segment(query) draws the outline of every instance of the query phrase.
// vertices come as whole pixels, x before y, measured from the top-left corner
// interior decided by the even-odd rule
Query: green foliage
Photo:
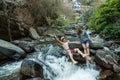
[[[119,37],[120,33],[120,26],[116,26],[112,24],[108,25],[107,25],[103,31],[101,31],[101,34],[103,34],[108,37],[112,39],[120,39],[120,35]]]
[[[64,28],[69,28],[70,26],[70,24],[66,23],[64,26]]]
[[[59,18],[57,19],[52,21],[52,25],[53,24],[57,26],[62,26],[66,28],[70,27],[69,23],[65,20],[61,18]]]
[[[94,10],[95,9],[90,8],[92,9],[90,9],[84,13],[84,15],[82,17],[84,21],[82,21],[86,24],[88,21],[90,16],[93,14]]]
[[[119,38],[118,33],[120,36],[119,32],[120,31],[116,29],[120,29],[119,26],[120,28],[120,4],[119,6],[120,2],[119,0],[109,0],[107,1],[106,2],[106,3],[100,6],[98,11],[96,11],[94,15],[92,15],[89,19],[88,25],[93,29],[100,33],[101,34],[108,36],[111,38],[115,37],[113,38]],[[109,36],[109,33],[106,32],[110,32],[109,31],[111,32]],[[112,30],[112,31],[109,30],[113,29]]]
[[[65,20],[61,19],[58,18],[58,19],[52,21],[52,24],[54,24],[58,26],[64,26],[65,24]]]

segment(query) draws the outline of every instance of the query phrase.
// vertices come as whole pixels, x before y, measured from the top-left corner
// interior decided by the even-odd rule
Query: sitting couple
[[[89,43],[90,42],[87,34],[86,31],[81,29],[81,28],[79,28],[77,29],[77,33],[79,38],[80,38],[80,42],[68,42],[67,39],[64,36],[61,36],[59,39],[55,34],[55,38],[68,53],[70,58],[74,64],[77,64],[79,62],[75,60],[74,61],[73,54],[72,53],[78,53],[78,54],[82,55],[83,58],[85,58],[86,60],[89,60],[91,63],[93,63],[93,60],[91,59],[91,57],[90,57],[90,53],[89,53]],[[84,49],[84,53],[81,52],[78,48],[70,49],[70,47],[69,47],[69,43],[75,43],[75,44],[80,44],[81,43]],[[85,54],[84,54],[85,53]]]

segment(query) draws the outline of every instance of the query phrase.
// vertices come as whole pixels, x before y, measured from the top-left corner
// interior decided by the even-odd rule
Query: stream
[[[57,76],[53,79],[56,80],[97,80],[97,78],[99,74],[100,71],[95,69],[95,66],[93,65],[91,65],[88,63],[84,65],[77,66],[70,62],[69,63],[66,57],[58,58],[57,58],[53,56],[47,56],[46,64],[47,62],[48,64],[48,65],[52,67],[53,71],[55,71],[56,74],[57,72]]]
[[[100,70],[97,70],[95,66],[96,65],[91,65],[88,63],[80,65],[74,65],[73,63],[69,62],[68,63],[68,58],[64,56],[59,58],[58,58],[54,56],[48,55],[45,60],[45,63],[51,67],[52,68],[51,72],[52,71],[57,75],[53,78],[50,77],[51,75],[49,71],[46,71],[48,70],[44,68],[44,73],[45,79],[56,80],[97,80],[98,75],[99,77]],[[19,74],[20,69],[22,61],[15,61],[17,62],[13,62],[0,67],[0,80],[4,80],[8,80],[16,75],[18,76]],[[41,59],[40,57],[39,55],[39,59]],[[4,79],[3,78],[4,76]]]

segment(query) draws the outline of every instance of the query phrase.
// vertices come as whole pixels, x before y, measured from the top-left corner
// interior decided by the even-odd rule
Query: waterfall
[[[86,66],[90,63],[86,63],[88,64],[83,66],[78,66],[73,64],[72,62],[68,62],[68,58],[64,56],[60,58],[58,58],[54,56],[48,55],[46,58],[45,63],[46,63],[51,67],[52,71],[55,71],[53,72],[57,75],[51,80],[97,80],[97,78],[99,74],[100,71],[95,69],[96,68],[92,67]],[[48,75],[48,76],[51,75],[48,71],[44,70],[46,71],[44,73]]]
[[[8,64],[8,63],[2,66],[0,66],[0,75],[0,80],[4,80],[6,79],[1,79],[2,78],[6,76],[9,76],[14,73],[16,73],[20,71],[20,68],[22,61],[15,61],[17,62],[12,62]],[[8,77],[6,77],[6,78],[7,78]]]

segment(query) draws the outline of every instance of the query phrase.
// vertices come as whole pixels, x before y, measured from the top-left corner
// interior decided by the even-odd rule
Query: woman
[[[88,56],[90,56],[89,46],[90,40],[88,35],[85,29],[84,31],[83,29],[79,27],[78,29],[77,27],[77,31],[78,37],[79,38],[84,50],[84,53]]]

